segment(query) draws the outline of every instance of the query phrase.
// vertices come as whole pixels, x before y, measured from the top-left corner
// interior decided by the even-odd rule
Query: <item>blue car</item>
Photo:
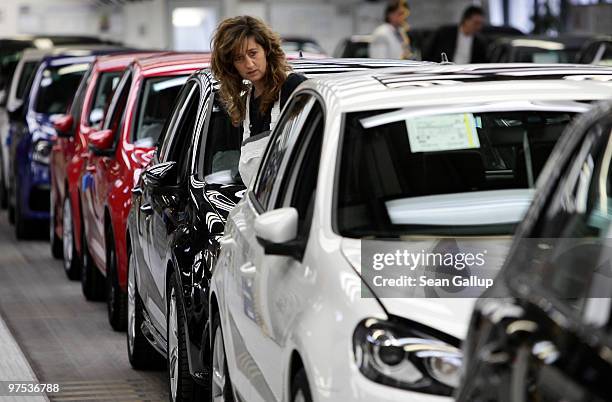
[[[11,138],[9,156],[11,170],[9,184],[9,218],[14,224],[17,239],[29,237],[31,227],[36,227],[36,222],[48,223],[50,215],[50,185],[49,160],[55,134],[53,123],[56,118],[65,113],[72,102],[81,80],[94,60],[95,54],[110,53],[110,49],[103,51],[81,51],[82,57],[70,53],[48,56],[43,58],[30,82],[23,104],[17,109],[10,112],[9,137]]]

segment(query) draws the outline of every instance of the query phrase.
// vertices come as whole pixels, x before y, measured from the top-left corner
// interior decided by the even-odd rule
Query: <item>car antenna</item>
[[[302,50],[299,50],[299,58],[303,58]]]
[[[441,55],[441,64],[450,64],[449,60],[448,59],[447,54],[444,52],[442,52]]]

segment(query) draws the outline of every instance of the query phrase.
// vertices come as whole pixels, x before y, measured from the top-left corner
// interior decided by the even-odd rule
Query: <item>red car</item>
[[[192,54],[169,54],[136,60],[122,76],[112,99],[101,130],[91,134],[88,138],[89,154],[79,185],[84,229],[82,233],[83,240],[81,281],[85,297],[93,301],[106,298],[110,325],[116,330],[124,330],[127,323],[127,276],[126,231],[128,214],[130,209],[133,185],[137,180],[141,170],[150,160],[163,127],[172,110],[177,95],[190,74],[209,65],[209,54],[196,53]]]
[[[93,132],[100,129],[103,118],[115,88],[122,74],[136,57],[147,57],[153,53],[135,53],[100,57],[94,62],[80,84],[73,102],[67,114],[59,117],[54,123],[57,134],[51,153],[50,166],[51,185],[50,194],[50,230],[50,237],[53,256],[60,259],[63,255],[65,272],[70,279],[78,279],[80,275],[81,237],[81,211],[78,190],[78,183],[85,165],[84,161],[88,154],[86,138]]]

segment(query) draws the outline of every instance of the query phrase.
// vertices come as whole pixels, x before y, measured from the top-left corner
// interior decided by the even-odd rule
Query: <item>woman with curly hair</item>
[[[220,96],[234,125],[243,124],[243,138],[239,166],[239,171],[243,181],[247,186],[255,175],[267,143],[269,134],[276,124],[281,110],[290,95],[300,83],[306,79],[303,75],[292,73],[282,49],[279,35],[275,33],[261,20],[250,16],[241,16],[224,19],[218,26],[212,42],[211,70],[220,84]]]

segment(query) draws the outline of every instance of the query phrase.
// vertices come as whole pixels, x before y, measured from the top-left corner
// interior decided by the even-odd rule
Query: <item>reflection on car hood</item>
[[[373,288],[372,290],[384,308],[389,314],[415,321],[463,340],[466,336],[473,307],[477,299],[473,298],[416,297],[396,298],[383,298],[379,289]],[[490,250],[486,263],[491,266],[491,269],[500,270],[513,240],[509,237],[495,238],[495,249]],[[358,274],[361,275],[361,240],[344,238],[341,245],[341,252]],[[440,239],[419,241],[419,247],[428,249]]]

